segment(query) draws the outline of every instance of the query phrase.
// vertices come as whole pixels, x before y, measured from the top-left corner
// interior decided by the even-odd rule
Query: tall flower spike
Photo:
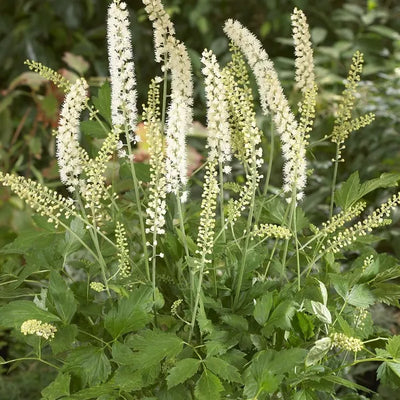
[[[187,182],[186,134],[191,130],[192,124],[193,83],[192,83],[190,59],[183,43],[176,41],[173,46],[168,46],[169,50],[169,58],[167,66],[171,71],[171,102],[168,110],[166,132],[166,167],[167,191],[178,194],[180,190],[186,186]]]
[[[303,12],[299,9],[295,8],[291,17],[292,23],[294,44],[295,46],[295,68],[296,70],[295,77],[298,87],[304,95],[307,91],[312,90],[315,84],[314,63],[310,32],[306,18]]]
[[[205,88],[207,103],[207,112],[208,142],[207,146],[209,151],[208,157],[211,162],[216,161],[225,165],[224,170],[226,173],[230,173],[230,168],[227,164],[231,159],[231,140],[230,136],[228,106],[223,78],[215,56],[211,50],[203,50],[201,61],[203,65],[202,71],[205,77]]]
[[[269,108],[272,112],[276,128],[281,137],[283,158],[285,162],[283,172],[283,176],[284,184],[283,188],[284,192],[291,194],[295,190],[297,200],[302,200],[304,193],[303,193],[306,183],[306,149],[307,141],[305,136],[299,129],[298,124],[289,106],[273,64],[257,38],[237,21],[230,20],[225,23],[224,31],[237,47],[238,46],[245,56],[254,73],[259,90],[261,100],[261,104],[264,114],[268,114]]]
[[[136,137],[132,134],[136,129],[137,118],[136,93],[136,84],[132,49],[131,44],[131,35],[129,27],[129,14],[126,8],[126,3],[115,0],[109,5],[107,24],[107,33],[109,60],[109,67],[111,79],[111,104],[112,122],[114,126],[126,126],[133,140],[136,141]]]
[[[185,45],[175,38],[175,29],[160,0],[143,0],[146,10],[153,25],[154,32],[155,52],[155,57],[157,62],[164,62],[163,70],[167,69],[171,71],[171,102],[167,113],[166,136],[166,168],[167,190],[178,195],[187,182],[186,138],[186,136],[192,125],[193,84],[191,74],[191,66],[189,57]],[[185,200],[184,195],[181,200]]]
[[[175,30],[169,16],[166,12],[160,0],[143,0],[143,4],[145,5],[145,10],[149,16],[149,18],[153,25],[154,34],[155,52],[156,61],[160,62],[165,58],[165,54],[169,51],[166,47],[167,39],[175,37]]]
[[[48,222],[54,223],[56,228],[60,222],[60,217],[63,216],[67,218],[76,214],[74,206],[74,201],[70,198],[65,198],[56,192],[37,182],[16,175],[4,174],[0,172],[0,181],[4,186],[8,186],[12,192],[13,192],[36,212],[43,216],[48,217]]]
[[[146,128],[146,132],[147,142],[149,146],[150,158],[149,162],[150,166],[149,200],[148,202],[146,223],[148,227],[145,233],[153,233],[153,239],[156,234],[164,234],[165,232],[166,194],[165,162],[164,149],[164,140],[161,126],[159,106],[160,101],[159,90],[156,80],[153,80],[150,85],[148,98],[148,104],[144,109],[143,116],[144,124]],[[152,243],[153,247],[156,244]]]
[[[88,160],[88,156],[84,149],[79,145],[79,137],[80,115],[84,108],[88,99],[87,95],[88,83],[82,78],[76,81],[71,87],[65,98],[60,115],[60,119],[56,139],[57,148],[56,153],[58,161],[60,176],[61,181],[66,185],[68,190],[72,193],[78,186],[78,189],[85,184],[79,177],[83,170],[84,164]]]

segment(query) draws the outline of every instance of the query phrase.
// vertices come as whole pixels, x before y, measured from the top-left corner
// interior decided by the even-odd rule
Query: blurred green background
[[[291,103],[295,106],[298,100],[293,88],[294,67],[290,20],[290,14],[295,6],[302,9],[308,18],[315,47],[315,58],[320,95],[318,103],[318,118],[311,142],[316,141],[331,131],[336,104],[353,54],[357,49],[364,53],[365,62],[364,77],[357,106],[357,113],[376,112],[377,118],[373,124],[350,137],[343,155],[346,162],[339,169],[339,182],[358,169],[362,180],[375,178],[385,171],[400,172],[400,1],[396,0],[297,0],[249,0],[245,2],[234,0],[165,0],[164,3],[175,24],[178,38],[186,43],[192,60],[195,85],[195,119],[205,124],[205,110],[200,67],[200,55],[204,47],[213,49],[222,64],[228,60],[228,43],[221,28],[228,17],[238,19],[261,39],[267,51],[274,61]],[[13,172],[45,182],[54,187],[59,187],[55,157],[54,138],[51,132],[57,125],[58,113],[63,98],[62,93],[49,83],[28,72],[24,62],[27,58],[39,61],[68,76],[83,75],[89,80],[93,94],[108,75],[106,27],[107,0],[0,0],[0,169],[5,172]],[[140,1],[127,0],[132,22],[133,44],[138,84],[139,104],[144,102],[150,78],[160,73],[160,67],[154,61],[153,53],[152,30]],[[311,194],[303,205],[307,209],[314,209],[329,196],[329,189],[332,146],[310,144],[310,166],[314,171],[309,180],[308,190]],[[12,240],[18,232],[32,225],[31,213],[22,202],[8,191],[0,188],[0,246]],[[0,379],[0,399],[38,399],[46,380],[41,372],[26,374],[22,365],[19,374]],[[394,224],[385,233],[379,249],[400,255],[400,232],[397,212],[394,216]],[[0,337],[0,355],[11,357],[18,353],[18,345],[11,345]],[[0,273],[11,273],[15,261],[0,253]],[[369,199],[372,206],[388,196],[389,192],[384,191],[377,195],[373,193]],[[394,314],[385,322],[391,331],[397,331],[398,323]],[[277,186],[280,181],[280,166],[277,165],[273,181]],[[268,119],[260,120],[266,131],[270,125]],[[265,150],[270,149],[266,140]]]

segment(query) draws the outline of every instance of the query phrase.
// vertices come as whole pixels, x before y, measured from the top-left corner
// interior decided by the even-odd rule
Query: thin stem
[[[190,343],[193,333],[197,316],[198,309],[201,291],[203,276],[206,259],[205,260],[205,256],[203,253],[202,257],[198,271],[199,271],[199,275],[196,294],[194,306],[192,312],[192,318],[190,326],[190,330],[188,340],[189,344]]]
[[[334,163],[334,169],[332,181],[331,192],[330,206],[329,213],[330,217],[328,218],[332,218],[333,213],[334,201],[335,188],[336,184],[338,168],[338,164],[340,155],[340,145],[341,144],[337,143],[336,148],[336,153]]]
[[[224,210],[224,183],[223,170],[222,163],[223,162],[219,161],[219,175],[220,191],[219,196],[220,216],[221,225],[222,239],[223,243],[226,243],[226,238],[225,229],[223,229],[225,225]]]
[[[254,172],[252,175],[252,189],[253,187],[252,197],[249,210],[249,214],[247,219],[246,230],[246,236],[244,248],[242,254],[241,265],[240,267],[238,280],[236,286],[234,301],[234,309],[238,305],[243,279],[246,262],[248,247],[251,235],[251,225],[253,220],[254,212],[256,185],[256,177]],[[255,164],[253,162],[253,169]]]

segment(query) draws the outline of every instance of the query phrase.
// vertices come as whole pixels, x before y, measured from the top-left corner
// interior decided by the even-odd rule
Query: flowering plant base
[[[56,136],[56,151],[61,181],[69,191],[66,197],[40,183],[11,174],[0,173],[0,182],[21,198],[39,215],[34,218],[41,232],[25,232],[0,251],[11,256],[1,285],[16,298],[0,307],[0,324],[26,345],[26,356],[0,361],[4,365],[35,360],[57,370],[57,378],[41,392],[44,399],[251,399],[362,399],[373,390],[356,382],[350,373],[357,364],[378,365],[377,378],[383,385],[400,386],[400,338],[372,321],[371,312],[379,303],[398,307],[400,290],[395,281],[400,275],[399,259],[376,251],[373,244],[380,239],[370,233],[389,224],[391,212],[400,203],[400,194],[394,194],[376,209],[367,211],[364,197],[374,189],[397,187],[400,175],[392,173],[361,183],[357,171],[341,184],[337,182],[339,162],[344,160],[344,144],[349,134],[373,122],[372,113],[354,117],[355,100],[363,64],[362,53],[356,52],[338,105],[331,134],[322,139],[332,146],[331,186],[319,209],[306,214],[301,205],[307,204],[309,171],[308,148],[318,141],[312,137],[318,96],[309,30],[304,12],[294,9],[292,20],[295,55],[295,89],[301,99],[297,107],[290,107],[274,65],[256,37],[237,21],[227,20],[224,29],[230,41],[231,61],[221,67],[212,51],[205,49],[201,58],[207,108],[207,160],[188,178],[186,141],[192,125],[193,86],[190,59],[183,43],[176,38],[174,27],[160,0],[142,0],[153,25],[156,61],[161,64],[161,75],[149,83],[148,99],[139,118],[137,114],[135,73],[127,7],[123,1],[114,0],[109,7],[107,40],[109,48],[110,80],[92,97],[84,77],[72,83],[40,63],[28,61],[28,66],[66,91]],[[282,190],[270,185],[274,162],[275,132],[279,139],[283,162]],[[258,124],[250,74],[255,76],[263,115],[272,120],[271,132],[263,132]],[[80,124],[93,127],[103,140],[98,148],[84,149],[80,142]],[[135,148],[140,140],[137,125],[141,118],[150,157],[147,164],[135,162]],[[200,199],[193,194],[198,184],[203,187]],[[271,150],[263,155],[266,142]],[[84,112],[90,120],[81,122]]]

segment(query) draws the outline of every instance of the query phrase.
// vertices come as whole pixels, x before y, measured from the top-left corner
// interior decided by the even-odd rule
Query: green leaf
[[[359,390],[371,393],[373,391],[363,386],[357,384],[351,381],[341,377],[332,375],[327,375],[322,378],[322,379],[354,390]]]
[[[265,324],[268,319],[273,303],[273,292],[268,292],[268,293],[264,295],[260,298],[256,300],[256,303],[254,309],[253,315],[256,321],[262,326]]]
[[[117,341],[112,346],[112,353],[113,361],[121,365],[132,365],[134,361],[134,354],[128,345]]]
[[[86,136],[97,138],[106,138],[108,134],[108,133],[104,128],[98,121],[92,120],[81,121],[80,126],[81,132]]]
[[[224,360],[215,357],[211,357],[205,360],[206,367],[221,378],[230,382],[236,382],[241,383],[241,377],[238,369]]]
[[[239,315],[233,314],[229,314],[227,315],[223,315],[221,318],[222,321],[235,329],[242,331],[247,331],[248,329],[248,324],[247,320],[243,317]]]
[[[314,334],[313,329],[314,331],[314,325],[312,321],[313,317],[309,315],[302,312],[296,312],[295,317],[292,322],[293,325],[297,331],[299,327],[301,329],[300,330],[305,340],[307,340],[311,338]]]
[[[75,339],[78,333],[78,327],[75,325],[69,325],[65,326],[58,327],[55,337],[51,340],[50,345],[52,350],[54,354],[58,354],[67,350],[71,348],[71,346]]]
[[[329,337],[325,337],[316,341],[314,346],[311,348],[306,357],[305,361],[305,365],[308,367],[314,365],[322,359],[328,352],[330,350],[332,341]]]
[[[104,349],[89,345],[87,346],[79,347],[72,350],[68,355],[64,367],[66,372],[70,372],[79,376],[80,376],[85,386],[86,384],[93,386],[105,382],[111,373],[111,364],[104,352]]]
[[[380,379],[383,384],[387,384],[394,388],[398,389],[400,385],[400,363],[390,362],[383,362],[379,367],[377,371],[377,378]]]
[[[312,391],[302,389],[302,390],[296,392],[293,397],[293,400],[315,400],[316,398],[313,393]]]
[[[390,354],[393,358],[400,358],[400,335],[397,335],[390,338],[389,339],[387,344],[386,345],[386,349]]]
[[[323,304],[319,302],[313,301],[311,301],[311,306],[314,313],[317,317],[318,319],[324,323],[330,324],[332,323],[332,319],[331,314],[328,308]]]
[[[92,399],[101,400],[118,400],[117,394],[113,395],[115,391],[113,386],[107,382],[102,385],[95,386],[81,390],[80,391],[65,399],[65,400],[94,400]]]
[[[345,210],[367,194],[378,188],[395,187],[400,179],[400,173],[382,173],[379,178],[373,179],[360,184],[360,181],[358,171],[354,172],[335,194],[335,204]]]
[[[358,195],[360,199],[372,191],[376,189],[381,188],[396,187],[400,179],[400,173],[382,173],[380,177],[365,182],[360,186]]]
[[[43,389],[41,393],[43,397],[43,400],[56,400],[61,397],[66,396],[70,394],[70,384],[71,376],[68,374],[59,373],[55,380],[51,383],[44,389]]]
[[[375,298],[371,291],[369,289],[367,285],[363,284],[359,285],[355,285],[351,290],[347,297],[347,302],[352,305],[356,307],[366,308],[371,305],[375,303]]]
[[[397,31],[386,26],[380,25],[374,25],[369,27],[369,30],[373,32],[377,33],[381,36],[386,37],[392,40],[396,40],[396,41],[400,40],[400,35]]]
[[[200,360],[191,358],[187,358],[179,361],[176,364],[169,372],[167,379],[168,388],[171,388],[179,384],[184,382],[188,379],[192,377],[197,371],[200,364]]]
[[[151,321],[152,317],[151,311],[152,305],[152,295],[151,288],[143,287],[130,293],[128,298],[119,298],[119,300],[108,313],[105,317],[104,324],[105,328],[113,337],[115,339],[126,333],[139,330],[143,328]]]
[[[360,182],[358,170],[351,175],[345,183],[343,183],[339,190],[335,191],[335,204],[345,210],[357,201],[360,197],[358,196],[361,187]]]
[[[132,348],[138,352],[135,354],[136,364],[139,368],[148,368],[158,364],[165,358],[169,359],[174,357],[182,351],[183,341],[176,336],[175,334],[158,331],[147,330],[133,336],[129,343]]]
[[[295,305],[294,301],[290,300],[286,300],[280,303],[273,311],[266,325],[269,329],[276,327],[286,330],[291,330],[291,321],[294,315],[295,311]]]
[[[50,274],[48,295],[47,300],[51,303],[52,307],[57,313],[65,325],[69,324],[77,309],[77,303],[75,299],[72,291],[58,272],[52,271]]]
[[[39,320],[43,322],[49,322],[60,321],[60,318],[53,314],[47,311],[43,310],[39,308],[32,302],[24,300],[17,300],[0,307],[0,326],[8,328],[14,327],[19,329],[23,322],[31,319],[35,319]]]
[[[97,97],[93,97],[93,102],[100,114],[108,123],[112,127],[111,110],[111,88],[109,82],[105,82],[99,90]]]
[[[209,371],[204,371],[200,378],[197,382],[195,388],[195,396],[197,400],[217,400],[221,399],[220,394],[224,389],[222,384],[218,377]]]
[[[131,365],[129,366],[122,366],[117,369],[112,379],[111,378],[111,383],[119,389],[129,392],[139,390],[144,386],[142,376],[142,370],[136,370],[135,371],[136,367]]]

